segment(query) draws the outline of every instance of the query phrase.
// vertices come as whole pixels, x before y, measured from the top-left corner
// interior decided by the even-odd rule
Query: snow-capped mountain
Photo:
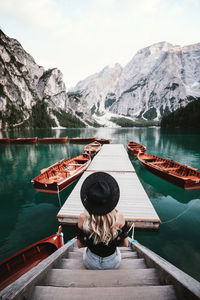
[[[176,46],[165,42],[161,42],[145,48],[137,52],[130,62],[123,68],[117,64],[111,69],[106,66],[101,72],[91,76],[80,82],[74,87],[73,92],[79,94],[80,103],[85,103],[84,111],[90,111],[94,118],[97,113],[102,114],[108,112],[129,117],[139,117],[145,119],[158,119],[165,114],[175,110],[200,96],[200,43],[184,47]]]

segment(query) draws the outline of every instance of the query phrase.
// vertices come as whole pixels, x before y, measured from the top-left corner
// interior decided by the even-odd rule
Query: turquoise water
[[[30,180],[39,174],[40,170],[64,158],[71,157],[83,152],[84,145],[68,144],[49,144],[43,145],[39,143],[35,145],[0,145],[0,260],[33,243],[57,231],[58,225],[56,215],[60,208],[59,200],[57,195],[38,193],[34,189]],[[136,232],[135,237],[139,242],[145,245],[181,269],[200,281],[200,190],[186,191],[163,180],[148,172],[131,154],[130,157],[139,178],[162,222],[158,232]],[[62,129],[11,131],[2,134],[11,138],[20,137],[31,137],[35,136],[42,137],[55,137],[97,136],[101,138],[111,138],[113,143],[120,143],[125,144],[132,140],[141,143],[147,147],[148,152],[156,155],[173,159],[200,169],[200,132],[173,130],[164,131],[158,128],[126,128],[122,129],[100,128],[96,129],[88,128],[86,129]],[[62,205],[77,182],[60,193]],[[72,238],[74,230],[70,227],[64,227],[65,241]]]

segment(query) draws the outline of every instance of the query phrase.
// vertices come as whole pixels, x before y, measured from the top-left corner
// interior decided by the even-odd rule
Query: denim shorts
[[[83,261],[87,269],[116,269],[119,267],[121,260],[121,254],[118,248],[116,248],[116,250],[112,255],[105,257],[101,257],[97,255],[90,251],[90,249],[86,247],[84,250],[83,257]]]

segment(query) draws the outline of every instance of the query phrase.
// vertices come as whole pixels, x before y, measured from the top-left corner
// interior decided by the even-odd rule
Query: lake
[[[0,145],[0,260],[31,244],[56,232],[58,227],[56,216],[60,208],[59,200],[57,195],[40,193],[36,192],[30,180],[40,173],[40,170],[64,158],[68,158],[83,153],[84,145],[78,144],[39,144],[35,145]],[[200,281],[200,189],[187,191],[157,177],[146,170],[131,154],[130,159],[144,188],[150,199],[162,222],[158,232],[135,232],[135,239],[195,278]],[[134,141],[142,144],[147,147],[148,153],[155,154],[162,157],[167,157],[180,162],[200,169],[200,133],[192,130],[164,130],[157,128],[86,128],[82,129],[49,129],[19,130],[4,132],[2,138],[6,135],[11,138],[22,137],[58,137],[95,136],[112,139],[112,143],[118,143],[126,145],[127,141]],[[78,181],[60,193],[61,203],[62,205]],[[65,242],[73,237],[73,228],[66,226],[63,230],[65,238]]]

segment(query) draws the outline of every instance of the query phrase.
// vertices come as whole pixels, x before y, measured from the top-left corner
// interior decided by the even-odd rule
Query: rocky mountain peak
[[[49,127],[56,125],[52,111],[60,109],[64,111],[66,110],[67,97],[65,85],[62,79],[62,73],[56,68],[45,71],[43,67],[37,65],[34,59],[23,48],[17,40],[10,38],[1,31],[0,32],[0,111],[1,109],[0,118],[0,128],[23,126],[34,126],[34,122],[33,111],[37,111],[43,109],[44,119],[46,114],[48,120],[53,120],[49,122]],[[51,117],[49,114],[51,109]]]
[[[189,102],[194,100],[200,96],[200,71],[199,67],[200,61],[200,44],[191,45],[182,47],[178,45],[173,45],[164,41],[149,46],[139,50],[136,54],[124,68],[112,69],[105,68],[99,73],[93,75],[78,83],[74,90],[80,92],[82,99],[88,106],[93,108],[91,113],[96,114],[100,108],[104,109],[104,114],[107,112],[131,118],[140,118],[154,120],[158,120],[167,113],[175,110],[180,107],[184,106]],[[111,76],[116,79],[110,81]]]

